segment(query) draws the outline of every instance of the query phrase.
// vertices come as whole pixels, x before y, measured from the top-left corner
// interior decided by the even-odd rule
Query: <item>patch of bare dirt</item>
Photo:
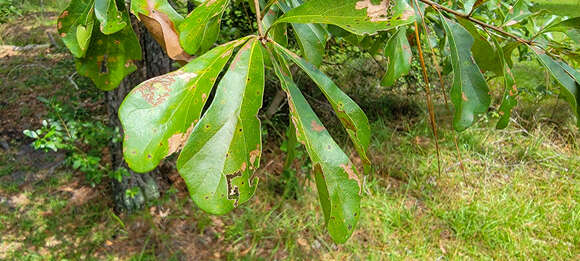
[[[58,14],[54,12],[37,12],[24,15],[13,21],[0,25],[1,38],[5,44],[23,45],[34,44],[42,44],[50,42],[48,34],[52,34],[54,38],[57,34],[56,22],[58,17]]]

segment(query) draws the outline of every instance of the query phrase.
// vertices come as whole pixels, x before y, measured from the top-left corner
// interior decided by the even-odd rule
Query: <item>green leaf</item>
[[[454,128],[458,131],[463,131],[472,125],[475,121],[476,115],[487,112],[491,102],[489,94],[489,88],[483,76],[470,51],[472,48],[474,40],[470,33],[458,23],[447,19],[440,14],[442,23],[447,35],[451,53],[451,59],[454,75],[453,85],[451,89],[451,99],[455,107]]]
[[[232,55],[233,49],[244,43],[245,39],[228,43],[218,47],[195,59],[177,71],[148,80],[133,89],[125,99],[119,110],[119,115],[125,134],[123,151],[125,159],[130,167],[137,172],[147,172],[153,170],[160,162],[164,158],[181,149],[200,117],[218,76]]]
[[[214,100],[201,120],[194,128],[177,162],[177,168],[187,184],[191,197],[200,208],[207,212],[214,214],[224,214],[250,199],[253,195],[257,186],[257,179],[253,179],[253,173],[259,166],[262,146],[261,141],[261,127],[257,114],[262,105],[265,78],[264,73],[264,61],[260,41],[254,38],[244,45],[234,59],[228,71],[219,84]]]
[[[170,58],[174,60],[187,62],[191,60],[191,56],[185,52],[180,43],[180,34],[177,28],[183,21],[183,17],[176,12],[167,0],[131,0],[131,11],[141,20],[148,30],[148,31],[162,47]]]
[[[497,129],[505,129],[508,125],[510,121],[512,110],[517,104],[517,99],[519,92],[516,84],[515,79],[507,62],[504,55],[503,49],[497,39],[492,38],[496,47],[498,55],[500,58],[500,64],[503,68],[503,74],[505,90],[504,89],[503,99],[499,109],[500,118],[496,126]]]
[[[580,0],[529,0],[534,4],[534,8],[539,10],[543,9],[548,11],[555,15],[562,16],[567,16],[576,17],[580,16]]]
[[[465,6],[465,10],[467,14],[474,12],[477,9],[482,5],[486,3],[489,0],[467,0],[464,6]]]
[[[296,133],[297,131],[295,126],[291,119],[290,118],[289,125],[289,126],[287,130],[286,151],[287,157],[284,165],[284,169],[287,170],[291,167],[293,162],[296,157],[296,152],[297,138]]]
[[[503,75],[503,70],[502,66],[498,62],[499,58],[494,47],[490,43],[478,30],[473,23],[465,19],[459,18],[457,20],[471,35],[474,39],[474,43],[471,51],[474,58],[479,67],[485,72],[490,71],[498,75]]]
[[[367,117],[360,107],[346,94],[327,76],[313,65],[307,62],[303,59],[295,54],[279,45],[275,45],[277,51],[284,57],[291,60],[306,72],[309,76],[318,86],[330,103],[348,134],[361,158],[365,164],[370,164],[366,151],[370,143],[371,130]]]
[[[406,28],[400,28],[388,41],[385,47],[384,52],[387,59],[387,71],[381,83],[382,86],[389,87],[393,85],[399,78],[408,74],[411,68],[412,58],[412,52],[406,34]]]
[[[306,2],[298,7],[293,9],[277,20],[275,24],[284,23],[301,23],[306,24],[313,23],[330,24],[338,26],[346,30],[359,35],[366,34],[373,34],[379,31],[388,30],[395,28],[399,26],[409,24],[415,21],[415,14],[414,9],[410,7],[406,0],[344,0],[340,1],[330,0],[311,0]]]
[[[556,32],[561,32],[567,34],[569,38],[576,42],[578,44],[580,44],[580,17],[574,17],[576,18],[571,18],[563,21],[561,22],[545,28],[539,33]]]
[[[124,1],[121,1],[120,9],[117,6],[116,0],[95,0],[95,14],[100,23],[100,29],[102,33],[109,35],[117,32],[123,29],[130,21],[128,16],[126,12],[122,12],[125,8]]]
[[[542,50],[536,47],[531,47],[539,62],[545,67],[561,86],[561,96],[569,103],[577,118],[577,123],[579,127],[580,125],[580,73],[565,63],[563,62],[554,60]]]
[[[137,16],[144,15],[148,17],[163,17],[172,22],[175,26],[179,26],[184,19],[171,5],[167,0],[131,0],[131,12]]]
[[[272,40],[284,46],[288,46],[287,25],[285,24],[281,24],[272,28],[270,36]],[[280,9],[277,5],[273,5],[268,11],[262,20],[264,26],[264,30],[268,30],[279,16]]]
[[[274,61],[276,73],[281,82],[282,87],[287,94],[292,120],[296,127],[298,140],[303,143],[311,159],[320,201],[326,221],[326,226],[333,240],[338,243],[345,243],[353,232],[360,215],[361,184],[356,170],[347,156],[331,137],[289,75],[282,72],[279,65]]]
[[[92,35],[94,23],[94,17],[93,0],[72,0],[67,8],[62,13],[59,17],[57,23],[58,31],[65,45],[77,59],[85,56]]]
[[[206,2],[194,9],[194,11],[190,13],[179,27],[180,35],[180,43],[188,53],[193,55],[205,52],[217,39],[222,16],[230,1],[231,0],[212,0]]]
[[[506,26],[512,26],[522,21],[533,14],[528,10],[528,1],[526,0],[519,0],[512,6],[511,6],[504,20],[503,25]]]
[[[140,44],[131,26],[127,26],[119,32],[109,35],[105,35],[96,27],[93,28],[92,38],[87,52],[84,58],[76,59],[76,66],[78,73],[91,79],[97,87],[103,90],[112,90],[116,88],[125,77],[137,69],[134,63],[135,60],[140,60],[142,55]]]
[[[322,63],[328,37],[327,31],[319,24],[314,24],[310,23],[308,24],[292,23],[293,30],[305,58],[311,63],[319,67]],[[288,0],[289,4],[287,5],[284,1],[279,1],[278,5],[282,11],[287,12],[291,10],[291,8],[300,6],[301,3],[296,0]],[[274,24],[278,29],[281,25],[276,25]]]

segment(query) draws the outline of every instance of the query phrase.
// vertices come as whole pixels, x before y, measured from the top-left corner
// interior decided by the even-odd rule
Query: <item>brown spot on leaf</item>
[[[389,14],[388,13],[392,7],[390,2],[392,0],[381,0],[381,2],[376,5],[372,3],[372,0],[361,0],[355,4],[355,8],[358,10],[367,8],[367,15],[370,19],[371,22],[376,22],[387,21],[390,19],[388,18]]]
[[[468,99],[465,93],[466,92],[462,92],[462,98],[466,103],[468,100]]]
[[[178,75],[184,73],[180,71],[179,71],[153,78],[143,83],[136,88],[135,91],[140,93],[144,100],[153,106],[157,106],[165,102],[170,95],[171,88],[169,88],[175,81],[174,77]]]
[[[187,129],[186,133],[178,133],[171,136],[168,140],[169,148],[167,156],[168,156],[182,149],[189,138],[194,128],[195,124],[195,122]]]
[[[414,16],[415,16],[415,11],[412,9],[408,9],[406,10],[401,14],[400,18],[403,20],[407,20]]]
[[[536,53],[536,54],[541,55],[545,54],[545,51],[541,49],[534,46],[529,47]]]
[[[312,120],[311,125],[312,130],[316,131],[317,132],[321,132],[325,130],[325,127],[318,124],[318,122],[314,120]]]
[[[359,193],[363,192],[362,191],[362,186],[360,180],[358,176],[355,172],[351,163],[347,164],[349,165],[341,164],[340,167],[348,174],[349,178],[349,179],[357,181],[359,188]]]
[[[69,11],[67,10],[66,10],[60,15],[59,19],[60,17],[61,19],[67,17],[69,15]]]
[[[254,150],[249,153],[250,157],[250,164],[253,165],[256,161],[257,158],[259,158],[261,153],[260,146],[258,143],[256,146],[256,150]]]
[[[242,172],[246,171],[247,167],[247,163],[245,162],[243,162],[240,168],[240,169]]]

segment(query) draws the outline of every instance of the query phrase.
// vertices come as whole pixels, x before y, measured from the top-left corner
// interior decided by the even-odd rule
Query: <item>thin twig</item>
[[[491,29],[503,35],[514,39],[519,42],[523,43],[527,45],[533,45],[533,41],[526,40],[511,33],[507,32],[502,29],[498,27],[481,21],[467,15],[446,7],[432,1],[428,0],[418,0],[438,10],[442,10],[446,12],[462,18],[466,19],[483,27]]]
[[[441,160],[437,127],[432,99],[431,95],[430,84],[427,71],[423,54],[421,40],[419,34],[419,27],[417,21],[414,22],[415,30],[415,34],[419,56],[422,68],[423,76],[425,83],[425,88],[427,99],[427,105],[429,113],[430,122],[435,139],[435,144],[437,153],[438,169],[439,176],[441,176]]]
[[[429,41],[427,41],[431,51],[433,62],[439,78],[440,86],[442,93],[443,93],[445,105],[448,113],[452,113],[449,104],[448,99],[445,88],[442,72],[433,47]],[[463,162],[463,158],[460,151],[457,139],[457,133],[453,130],[453,136],[460,167],[462,171],[464,180],[466,182],[468,182],[466,178],[466,169]],[[416,8],[419,10],[419,15],[424,18],[422,20],[423,27],[427,35],[427,36],[431,34],[427,26],[423,15],[420,8]],[[415,0],[416,5],[419,6],[417,0]]]

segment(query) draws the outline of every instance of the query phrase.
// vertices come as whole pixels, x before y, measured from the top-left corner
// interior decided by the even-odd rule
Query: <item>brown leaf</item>
[[[193,57],[186,53],[179,43],[179,34],[174,23],[170,19],[168,15],[155,8],[155,3],[151,0],[147,0],[148,6],[149,16],[140,13],[139,18],[154,38],[163,48],[171,59],[179,61],[189,62]]]

